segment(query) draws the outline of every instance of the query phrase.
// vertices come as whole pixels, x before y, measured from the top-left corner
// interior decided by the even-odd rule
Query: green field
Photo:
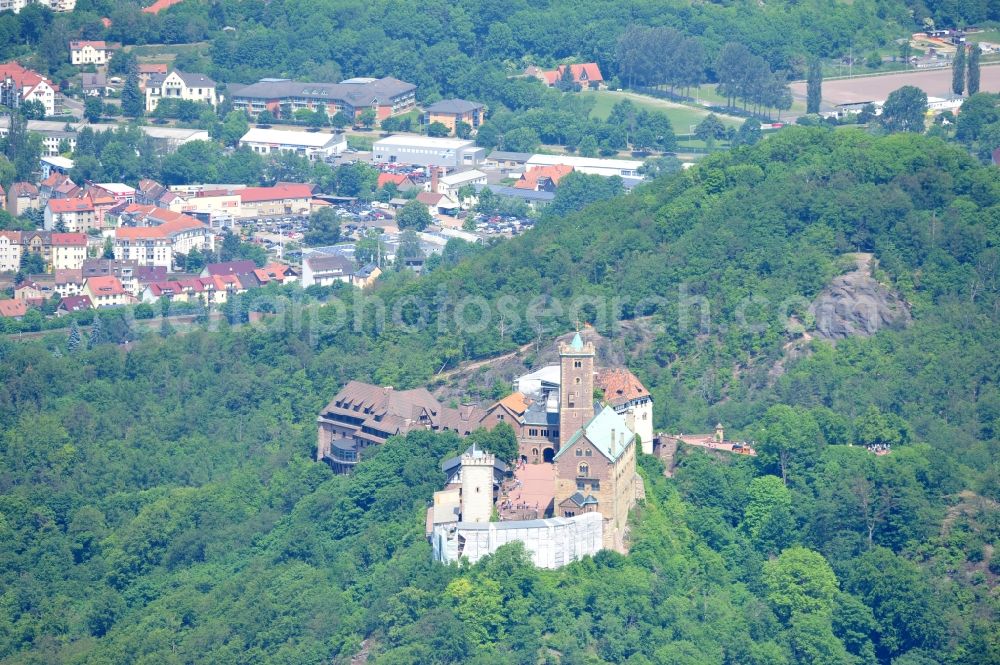
[[[697,124],[708,115],[709,111],[690,106],[682,105],[646,95],[628,92],[605,91],[586,91],[579,94],[595,96],[596,101],[591,113],[592,117],[603,120],[608,117],[614,104],[624,99],[628,99],[643,109],[665,113],[669,118],[677,134],[689,133],[691,126]],[[722,122],[728,125],[738,126],[743,121],[738,118],[719,115]]]

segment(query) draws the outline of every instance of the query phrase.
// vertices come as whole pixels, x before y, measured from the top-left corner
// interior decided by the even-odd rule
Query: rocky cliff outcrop
[[[909,305],[897,294],[888,289],[872,277],[873,257],[869,254],[857,254],[857,269],[836,277],[817,298],[810,309],[815,321],[814,336],[824,339],[836,340],[854,336],[871,336],[881,330],[902,327],[909,324],[911,317]]]

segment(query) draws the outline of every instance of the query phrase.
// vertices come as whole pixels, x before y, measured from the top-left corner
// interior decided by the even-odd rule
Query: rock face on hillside
[[[815,336],[826,340],[838,340],[853,336],[870,336],[882,330],[907,326],[911,319],[909,305],[899,296],[872,278],[872,256],[868,254],[857,254],[857,269],[835,278],[813,303],[811,311],[815,319]]]

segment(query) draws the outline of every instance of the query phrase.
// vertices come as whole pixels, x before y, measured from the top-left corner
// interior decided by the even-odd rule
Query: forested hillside
[[[790,664],[794,663],[979,664],[1000,660],[996,589],[1000,543],[998,267],[1000,176],[956,148],[926,137],[801,128],[785,131],[754,147],[713,156],[694,168],[573,213],[587,197],[586,179],[565,190],[535,231],[415,279],[400,272],[374,292],[387,303],[427,303],[403,309],[397,324],[336,327],[337,306],[274,321],[272,326],[145,338],[129,349],[108,345],[69,353],[63,336],[32,343],[0,341],[0,663],[344,663],[361,650],[374,662]],[[423,533],[423,507],[444,479],[437,463],[463,444],[451,436],[417,433],[378,449],[351,477],[334,477],[312,459],[317,409],[351,377],[404,387],[426,384],[443,367],[565,332],[576,323],[567,308],[529,326],[528,305],[538,293],[560,298],[593,297],[580,314],[635,353],[632,367],[655,394],[657,427],[693,431],[723,420],[730,430],[756,440],[761,456],[725,462],[699,453],[684,455],[672,480],[652,458],[643,460],[649,498],[637,511],[631,555],[604,554],[558,571],[536,571],[508,549],[470,570],[433,565]],[[787,314],[800,315],[853,251],[871,252],[881,262],[878,277],[912,303],[913,325],[831,345],[817,341],[779,377],[770,371],[798,330],[787,330]],[[478,334],[437,323],[462,296],[480,296],[499,311]],[[705,298],[711,317],[682,324],[683,298]],[[615,318],[636,318],[653,332],[649,339],[622,338]],[[877,457],[850,443],[893,443],[893,454]],[[349,306],[354,295],[335,292]]]

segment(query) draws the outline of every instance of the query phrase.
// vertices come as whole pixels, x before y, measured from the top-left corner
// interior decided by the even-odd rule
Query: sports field
[[[931,70],[922,70],[877,76],[857,77],[849,79],[825,80],[822,87],[824,107],[831,107],[839,104],[869,101],[884,101],[891,92],[901,87],[908,85],[919,87],[932,97],[947,97],[951,95],[952,72],[950,66]],[[980,90],[984,92],[1000,92],[1000,66],[989,65],[981,67],[981,79]],[[790,84],[794,97],[804,100],[806,93],[806,83],[802,81]]]
[[[631,92],[619,92],[607,90],[600,91],[586,91],[579,93],[596,97],[596,103],[591,113],[592,117],[603,120],[609,116],[612,108],[616,103],[627,98],[641,108],[664,113],[668,116],[676,134],[685,134],[691,132],[691,126],[697,125],[711,112],[690,106],[680,104],[655,97]],[[738,126],[744,121],[740,118],[717,114],[721,121],[726,125]]]

